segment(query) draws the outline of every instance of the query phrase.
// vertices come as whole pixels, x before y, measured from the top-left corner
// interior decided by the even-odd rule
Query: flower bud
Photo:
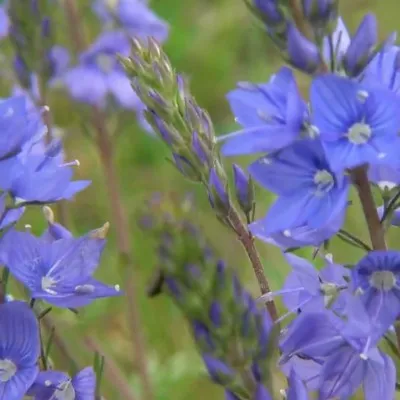
[[[247,215],[253,211],[255,202],[254,199],[254,185],[252,179],[248,177],[242,169],[237,165],[233,163],[234,180],[236,197],[241,208],[246,215]]]
[[[314,29],[314,31],[321,31],[322,29],[324,35],[328,34],[335,27],[338,17],[338,8],[339,0],[302,0],[303,13],[306,18]]]
[[[220,169],[212,168],[210,172],[209,183],[209,199],[213,208],[217,211],[217,214],[221,213],[222,215],[226,215],[230,208],[230,203],[228,191],[228,186],[225,178],[222,174],[222,172]]]
[[[288,46],[287,51],[290,64],[296,68],[304,72],[309,74],[313,74],[317,71],[321,64],[321,58],[317,46],[312,42],[302,35],[302,33],[297,29],[295,25],[291,24],[288,29]]]
[[[179,171],[187,178],[193,181],[197,182],[201,182],[202,178],[201,174],[187,158],[181,155],[174,153],[173,154],[174,164]]]
[[[350,77],[355,77],[359,75],[369,63],[374,55],[374,50],[378,42],[377,23],[375,16],[372,14],[367,14],[359,26],[348,47],[343,59],[343,65],[346,72]]]
[[[204,354],[203,359],[209,373],[213,381],[219,384],[224,386],[228,385],[232,381],[233,381],[235,377],[235,373],[230,367],[220,360],[208,354]]]
[[[206,166],[210,163],[211,159],[209,152],[209,151],[197,132],[194,132],[192,136],[191,144],[192,150],[196,156],[196,157],[200,163],[201,164]]]
[[[257,10],[257,13],[267,26],[272,28],[279,25],[285,24],[285,16],[282,10],[279,5],[277,0],[253,0],[255,10]]]

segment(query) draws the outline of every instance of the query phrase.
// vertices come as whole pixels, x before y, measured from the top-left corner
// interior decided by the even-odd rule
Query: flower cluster
[[[256,353],[263,348],[260,337],[269,336],[285,322],[285,328],[279,332],[280,369],[289,379],[285,396],[294,399],[309,399],[316,391],[319,399],[350,398],[362,387],[366,399],[394,399],[396,386],[395,354],[383,351],[382,342],[393,343],[394,329],[400,314],[399,292],[400,252],[386,248],[386,235],[391,225],[398,225],[399,191],[400,101],[398,94],[398,48],[393,34],[382,44],[378,43],[375,16],[367,15],[352,38],[338,14],[338,1],[313,1],[287,2],[276,0],[255,1],[248,5],[263,22],[267,31],[289,65],[311,76],[308,100],[302,97],[292,69],[284,66],[265,84],[242,82],[227,97],[240,130],[215,138],[210,120],[198,106],[181,77],[175,73],[166,56],[155,42],[145,51],[137,41],[133,43],[131,56],[121,60],[132,81],[132,86],[147,108],[145,117],[172,151],[174,163],[185,176],[206,186],[211,203],[221,221],[237,233],[250,258],[263,295],[259,298],[260,307],[267,305],[268,314],[248,297],[245,306],[246,324],[237,310],[241,289],[227,285],[231,304],[215,300],[216,293],[224,295],[224,290],[212,292],[216,282],[199,269],[168,262],[164,278],[171,293],[193,324],[193,317],[209,312],[194,329],[207,368],[213,380],[226,388],[228,399],[269,399],[274,388],[270,378],[272,353],[258,362]],[[282,289],[271,292],[265,283],[252,242],[252,235],[279,247],[292,269]],[[295,249],[314,246],[314,257],[326,251],[334,235],[368,253],[354,265],[337,265],[330,254],[323,255],[324,268],[318,271],[311,262],[294,254]],[[233,203],[216,142],[222,143],[222,156],[255,155],[259,157],[247,167],[250,177],[234,164],[234,182],[236,199],[248,222],[247,228],[242,225]],[[352,185],[357,190],[371,240],[371,246],[344,228],[347,213],[354,207],[348,196]],[[217,340],[228,308],[230,312],[230,340],[240,337],[241,349],[252,369],[239,375],[243,385],[236,380],[236,366],[226,352],[236,347]],[[254,181],[277,196],[265,217],[254,221]],[[198,303],[190,297],[210,289],[202,300],[200,310],[191,314],[190,307]],[[275,316],[274,299],[280,296],[289,312]],[[259,338],[248,347],[242,329],[256,332]],[[225,275],[226,268],[214,262],[214,276]],[[162,254],[169,259],[172,242],[170,236]],[[373,192],[380,193],[383,205],[376,204]],[[288,315],[295,318],[286,324]],[[182,238],[189,240],[187,232]]]

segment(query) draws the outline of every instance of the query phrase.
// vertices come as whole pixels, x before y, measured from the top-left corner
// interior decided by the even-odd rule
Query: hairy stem
[[[115,166],[114,148],[112,138],[107,129],[106,122],[106,117],[102,111],[93,106],[92,115],[92,123],[96,131],[97,145],[103,168],[113,220],[117,237],[117,244],[120,255],[120,260],[128,274],[127,287],[126,293],[128,304],[128,316],[129,324],[135,356],[142,387],[143,397],[147,400],[153,400],[153,393],[150,378],[149,376],[145,342],[137,299],[135,281],[132,276],[133,270],[133,259],[130,241],[130,234],[126,216],[120,194],[120,189],[118,175]],[[75,0],[64,0],[66,14],[70,29],[71,38],[77,51],[83,51],[86,47],[87,42],[84,36],[83,28]]]
[[[367,170],[367,166],[361,166],[353,169],[351,172],[351,176],[354,184],[358,192],[358,194],[368,228],[370,238],[373,250],[387,250],[387,247],[385,239],[385,232],[379,217],[369,181],[368,182]]]
[[[263,266],[261,262],[260,257],[254,243],[254,239],[251,234],[245,226],[242,221],[236,209],[231,208],[229,219],[238,236],[238,237],[244,248],[249,258],[251,263],[257,280],[260,288],[261,294],[265,294],[271,292],[270,287],[267,279],[264,273]],[[278,315],[276,307],[274,301],[268,301],[266,305],[271,317],[274,321],[278,319]]]

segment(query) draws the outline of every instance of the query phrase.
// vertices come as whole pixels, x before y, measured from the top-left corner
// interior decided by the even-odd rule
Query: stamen
[[[371,343],[371,336],[368,336],[366,343],[362,352],[360,355],[360,358],[364,360],[368,360],[368,354]]]
[[[359,90],[357,93],[357,98],[361,103],[365,103],[365,102],[369,96],[369,93],[367,91],[363,90]]]
[[[79,160],[74,160],[74,161],[66,163],[60,165],[60,167],[71,167],[75,166],[79,167],[80,165],[80,164]]]
[[[352,143],[356,145],[359,145],[364,144],[368,142],[372,134],[372,132],[371,128],[368,124],[364,123],[354,123],[350,128],[347,133],[348,140]]]
[[[286,399],[287,398],[287,394],[285,389],[280,389],[279,392],[280,393],[282,397]]]

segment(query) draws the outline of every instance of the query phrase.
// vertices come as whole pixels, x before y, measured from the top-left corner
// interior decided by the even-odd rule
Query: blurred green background
[[[192,190],[196,195],[196,211],[193,216],[203,228],[209,238],[219,250],[220,256],[239,269],[244,281],[253,294],[258,296],[258,289],[249,264],[235,237],[218,223],[210,209],[207,198],[203,190],[186,182],[165,160],[168,151],[158,140],[144,133],[135,123],[134,115],[127,114],[112,115],[110,125],[115,127],[117,118],[123,122],[118,128],[117,166],[121,184],[122,195],[131,232],[136,264],[134,272],[141,312],[141,328],[144,332],[152,381],[157,400],[179,400],[222,399],[224,393],[206,377],[200,358],[197,354],[185,322],[171,300],[164,295],[150,300],[146,295],[146,287],[157,263],[153,239],[136,226],[137,214],[146,199],[154,192],[177,192],[183,194]],[[233,88],[238,80],[265,82],[280,65],[280,60],[257,22],[249,13],[241,0],[152,0],[151,7],[170,24],[170,34],[165,49],[176,69],[187,74],[194,95],[200,104],[209,111],[219,134],[236,128],[224,95]],[[81,367],[91,363],[93,356],[88,346],[87,338],[95,341],[106,358],[106,363],[116,375],[112,376],[107,369],[103,387],[104,396],[109,400],[121,400],[119,376],[125,377],[133,392],[138,390],[137,368],[130,338],[125,297],[108,300],[100,300],[83,310],[78,317],[67,311],[58,311],[54,315],[57,330],[64,341],[65,351],[72,354]],[[76,174],[81,178],[92,179],[92,185],[68,204],[70,229],[79,234],[100,226],[111,219],[102,169],[93,143],[85,136],[78,110],[80,106],[71,104],[63,92],[52,93],[50,104],[54,113],[56,124],[65,129],[66,151],[69,159],[80,159],[81,165]],[[400,26],[398,0],[341,0],[341,13],[352,32],[364,14],[371,11],[378,13],[381,38]],[[267,275],[274,290],[279,288],[288,270],[279,251],[270,245],[258,242]],[[125,281],[116,264],[115,233],[111,225],[108,243],[97,276],[110,284],[119,283],[124,289]],[[336,260],[349,263],[357,260],[362,253],[335,241],[333,247]],[[365,225],[358,207],[354,205],[348,219],[350,230],[367,240]],[[89,0],[79,2],[88,34],[94,38],[100,29],[88,6]],[[33,210],[24,217],[23,222],[31,224],[35,233],[40,233],[46,225],[39,210]],[[258,188],[258,216],[263,216],[272,198],[265,192]],[[63,16],[58,16],[58,36],[61,43],[68,45]],[[63,352],[54,349],[59,368],[71,367]],[[307,81],[300,77],[300,84],[306,94]],[[244,165],[249,160],[237,159],[226,162],[236,161]],[[399,236],[394,234],[391,239],[394,246]],[[303,254],[310,255],[308,250]]]

